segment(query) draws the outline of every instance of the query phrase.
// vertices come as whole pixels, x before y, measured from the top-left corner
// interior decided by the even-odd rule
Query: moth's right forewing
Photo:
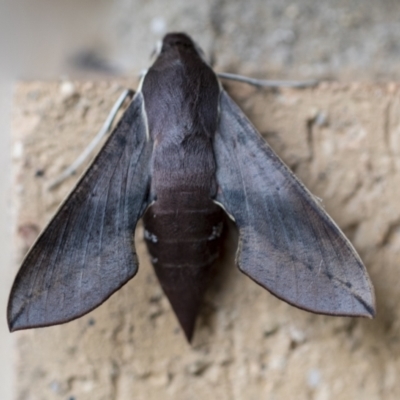
[[[134,244],[134,232],[137,222],[147,206],[148,202],[150,164],[152,145],[148,139],[143,97],[141,93],[137,93],[118,125],[96,158],[36,242],[25,258],[13,285],[8,304],[8,319],[10,330],[15,330],[52,325],[69,321],[83,315],[98,306],[136,274],[138,266]]]
[[[239,230],[239,248],[237,260],[240,269],[259,284],[283,300],[300,308],[314,312],[334,315],[373,316],[375,311],[374,293],[367,272],[355,250],[337,226],[317,202],[314,197],[284,164],[261,137],[238,107],[223,90],[220,99],[220,121],[214,144],[219,189],[217,199],[234,218]]]

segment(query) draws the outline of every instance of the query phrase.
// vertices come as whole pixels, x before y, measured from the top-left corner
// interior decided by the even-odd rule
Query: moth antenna
[[[278,88],[286,87],[299,89],[313,87],[318,85],[319,81],[315,80],[301,81],[291,81],[271,80],[267,80],[257,79],[235,74],[229,73],[218,73],[218,78],[225,79],[237,81],[249,84],[255,86],[259,87]]]
[[[55,189],[58,186],[66,179],[76,173],[78,169],[87,159],[103,138],[106,134],[110,133],[113,123],[118,112],[127,98],[132,99],[135,92],[129,89],[125,89],[114,104],[103,125],[97,134],[91,142],[74,162],[67,168],[54,180],[49,184],[48,189],[51,190]]]

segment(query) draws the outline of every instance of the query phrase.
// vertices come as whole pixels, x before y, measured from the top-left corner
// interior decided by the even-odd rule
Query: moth
[[[117,126],[97,156],[24,259],[11,290],[8,307],[8,323],[11,331],[65,323],[81,316],[96,308],[137,274],[138,266],[134,243],[134,232],[138,220],[143,217],[145,238],[156,274],[188,340],[192,338],[196,316],[218,254],[226,213],[238,227],[239,239],[236,262],[241,271],[280,299],[304,310],[327,315],[373,317],[375,313],[373,289],[364,265],[352,245],[312,195],[271,149],[222,87],[216,74],[206,62],[198,45],[184,33],[170,33],[165,36],[155,62],[145,74],[133,99]]]

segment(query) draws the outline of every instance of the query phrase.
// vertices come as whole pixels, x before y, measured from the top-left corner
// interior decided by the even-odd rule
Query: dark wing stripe
[[[79,265],[80,273],[80,277],[78,286],[79,294],[80,304],[84,304],[85,300],[83,297],[83,288],[86,284],[88,287],[88,283],[92,279],[96,279],[96,277],[87,276],[88,268],[85,268],[86,263],[90,261],[90,257],[88,261],[88,252],[90,252],[91,237],[91,233],[95,227],[95,221],[99,206],[99,203],[96,203],[94,209],[93,215],[89,215],[90,218],[87,225],[84,224],[85,216],[84,209],[81,211],[79,221],[82,221],[83,226],[81,226],[82,232],[84,233],[81,240],[85,242],[84,251],[82,255],[81,261],[79,264],[79,254],[74,252],[74,262]],[[67,286],[64,286],[64,297],[66,294]],[[70,290],[74,290],[73,286]]]
[[[303,197],[299,197],[299,203],[301,206],[301,211],[303,215],[307,216],[307,221],[311,229],[312,233],[309,240],[313,242],[312,245],[313,248],[317,249],[318,253],[320,256],[320,261],[317,260],[318,265],[316,266],[317,270],[317,275],[321,269],[324,265],[324,256],[322,252],[321,245],[319,247],[316,239],[318,236],[316,232],[312,218],[309,217],[307,213],[307,209],[305,206]],[[316,279],[314,279],[309,281],[308,286],[313,288],[314,297],[313,302],[313,308],[319,308],[317,303],[318,299],[324,295],[323,293],[320,293],[319,287]],[[313,262],[311,256],[306,252],[307,261],[306,262],[306,267],[313,269],[312,262]],[[332,287],[328,287],[329,293],[326,293],[327,297],[336,296],[334,292]],[[304,243],[305,247],[308,244]],[[337,303],[336,299],[334,303]]]
[[[68,218],[65,224],[65,226],[60,237],[60,244],[57,249],[54,259],[54,263],[50,263],[50,268],[46,268],[44,275],[44,282],[46,286],[45,297],[45,312],[47,315],[48,309],[48,297],[51,290],[52,290],[51,283],[53,279],[52,278],[57,268],[57,264],[59,261],[65,241],[65,235],[68,229],[71,220],[71,216],[68,214],[67,216]],[[32,304],[28,305],[31,306]]]
[[[374,295],[366,270],[354,249],[338,228],[313,197],[274,153],[227,94],[223,91],[220,97],[220,115],[219,126],[214,142],[214,148],[217,165],[217,179],[219,188],[216,200],[223,205],[234,218],[239,229],[240,243],[237,259],[240,269],[258,283],[280,298],[303,309],[326,314],[372,316],[374,312]]]

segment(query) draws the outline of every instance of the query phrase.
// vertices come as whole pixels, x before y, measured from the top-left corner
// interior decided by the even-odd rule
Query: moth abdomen
[[[205,198],[205,202],[199,202],[199,197],[196,193],[192,193],[194,207],[182,207],[179,192],[172,196],[158,196],[158,200],[147,210],[143,218],[145,230],[145,239],[155,271],[162,287],[169,300],[189,341],[192,335],[196,316],[205,290],[212,274],[214,261],[218,258],[221,236],[223,228],[223,210],[210,199]],[[187,202],[187,192],[183,196]]]

